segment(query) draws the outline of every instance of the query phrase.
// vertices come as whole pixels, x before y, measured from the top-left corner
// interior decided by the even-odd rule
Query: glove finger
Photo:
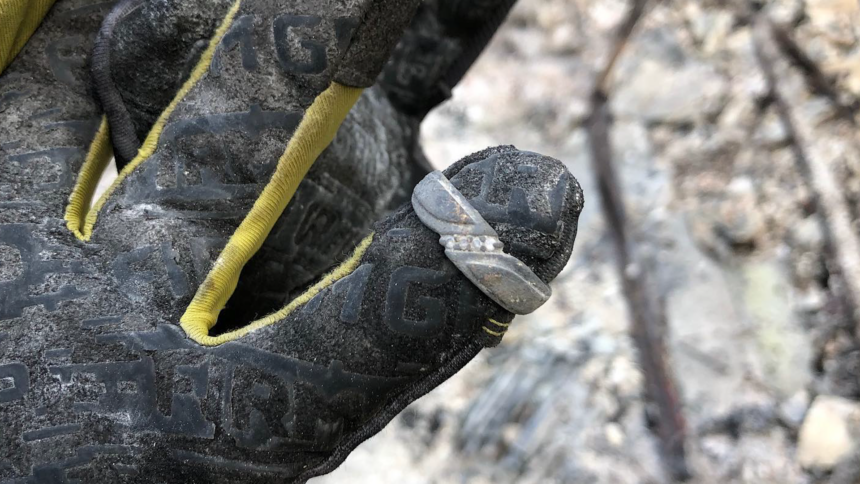
[[[430,110],[450,97],[452,91],[475,61],[506,17],[516,0],[429,0],[423,2],[378,80],[396,107],[403,112],[422,119]]]
[[[482,348],[499,344],[514,316],[493,302],[447,261],[437,235],[420,222],[410,205],[376,226],[373,241],[353,265],[358,267],[349,275],[325,289],[321,283],[313,292],[320,291],[304,306],[241,343],[300,359],[330,362],[331,379],[313,382],[318,390],[302,406],[342,424],[331,455],[315,467],[303,473],[299,480],[331,472],[362,442],[379,432],[404,408],[442,383],[466,365]],[[444,173],[495,230],[509,253],[522,260],[545,284],[554,279],[569,260],[583,203],[582,193],[577,181],[559,161],[503,146],[472,155],[451,166]],[[358,382],[355,373],[366,379]]]
[[[217,482],[232,473],[233,478],[279,474],[288,482],[299,482],[333,470],[357,445],[383,428],[399,411],[458,371],[484,347],[498,344],[514,317],[487,297],[448,261],[438,235],[423,225],[408,205],[377,225],[375,235],[360,245],[352,258],[279,313],[234,333],[198,340],[213,347],[198,346],[173,325],[165,324],[148,331],[124,332],[103,336],[103,341],[121,344],[127,350],[169,359],[182,355],[184,364],[199,367],[204,360],[211,393],[208,400],[218,402],[206,415],[221,415],[213,442],[192,442],[166,435],[158,445],[162,459],[182,459],[188,466],[181,471]],[[567,262],[576,234],[576,223],[583,204],[579,185],[559,161],[503,146],[472,155],[449,168],[445,173],[497,232],[510,253],[521,260],[543,281],[550,282]]]

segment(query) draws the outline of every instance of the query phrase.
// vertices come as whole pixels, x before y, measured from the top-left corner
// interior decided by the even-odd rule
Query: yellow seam
[[[21,50],[38,27],[47,13],[53,5],[55,0],[0,0],[0,72],[1,74]]]
[[[327,287],[353,272],[359,265],[361,259],[373,240],[373,233],[363,240],[356,248],[351,257],[344,262],[320,281],[279,311],[252,323],[238,330],[215,337],[208,336],[208,328],[195,321],[183,321],[181,325],[191,339],[202,345],[209,346],[214,346],[238,339],[251,332],[273,324],[285,318],[296,309],[305,304]]]
[[[81,224],[84,216],[87,212],[100,178],[112,156],[112,148],[108,123],[106,117],[103,116],[98,130],[90,145],[89,150],[70,196],[64,219],[66,220],[68,229],[72,231],[78,239],[82,239]]]
[[[271,179],[215,262],[180,320],[188,335],[201,344],[215,344],[204,338],[216,323],[219,314],[236,288],[242,268],[259,249],[291,199],[308,170],[325,148],[331,143],[344,119],[364,89],[344,86],[334,82],[318,96],[307,110],[279,161]]]
[[[485,332],[494,336],[499,337],[503,336],[505,333],[504,331],[500,332],[493,331],[485,327],[482,327],[482,328]]]
[[[493,319],[489,319],[489,322],[500,327],[502,327],[506,328],[510,326],[510,323],[504,324],[506,323],[501,323]]]
[[[181,101],[207,72],[219,43],[229,28],[241,4],[241,0],[237,0],[231,7],[191,74],[168,106],[161,114],[150,131],[134,159],[125,166],[116,179],[90,210],[82,212],[79,216],[85,216],[77,231],[72,230],[79,239],[87,241],[91,238],[93,229],[100,211],[114,192],[130,173],[154,153],[160,137],[168,119]],[[69,215],[67,209],[67,221]]]

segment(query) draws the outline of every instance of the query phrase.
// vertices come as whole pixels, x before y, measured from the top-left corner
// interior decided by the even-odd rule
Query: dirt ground
[[[860,480],[860,368],[854,298],[860,298],[860,156],[856,120],[860,90],[860,4],[854,0],[787,0],[759,3],[678,0],[651,4],[613,70],[608,92],[612,118],[611,143],[637,245],[666,308],[667,327],[659,329],[684,408],[686,459],[693,483],[814,483],[857,484]],[[445,105],[433,112],[422,127],[425,150],[439,168],[487,145],[509,144],[562,159],[582,184],[587,197],[574,256],[554,285],[554,298],[536,313],[517,319],[501,347],[487,351],[458,375],[409,408],[383,432],[360,447],[339,470],[317,483],[655,483],[669,481],[654,431],[654,404],[644,397],[647,378],[640,370],[609,232],[603,222],[585,127],[595,76],[607,60],[629,3],[615,0],[521,0],[494,41]]]

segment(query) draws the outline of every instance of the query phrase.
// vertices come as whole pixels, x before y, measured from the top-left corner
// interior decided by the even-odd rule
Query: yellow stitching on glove
[[[116,179],[90,210],[88,206],[90,199],[73,199],[67,209],[65,218],[78,239],[85,241],[89,241],[100,210],[119,185],[124,181],[126,177],[155,152],[159,139],[168,119],[181,101],[207,72],[220,42],[232,23],[242,1],[237,0],[230,9],[189,77],[168,106],[161,114],[146,138],[134,159],[125,166]],[[95,168],[89,167],[86,162],[82,169],[81,175],[86,174],[87,178],[79,177],[77,184],[97,183],[102,171]],[[79,191],[77,185],[73,191]],[[94,181],[88,177],[94,177]]]
[[[88,208],[99,181],[101,175],[112,158],[113,154],[107,117],[103,116],[98,130],[90,146],[85,160],[69,199],[69,203],[65,215],[68,229],[72,231],[78,239],[82,238],[80,223]]]
[[[354,271],[359,265],[362,257],[373,240],[373,233],[360,242],[349,259],[345,261],[332,272],[327,275],[320,281],[279,311],[232,332],[226,333],[216,337],[207,336],[209,329],[205,324],[205,320],[196,320],[186,319],[187,313],[183,316],[182,327],[191,339],[202,345],[209,346],[215,346],[241,338],[251,332],[273,324],[285,318],[295,310],[308,302],[323,290]]]
[[[0,0],[0,73],[2,73],[20,51],[40,24],[56,0]]]
[[[210,345],[219,344],[239,337],[250,329],[241,330],[217,338],[208,338],[208,331],[216,324],[218,315],[236,288],[242,268],[260,248],[277,220],[283,212],[308,170],[325,148],[331,143],[347,114],[358,99],[363,89],[344,86],[333,82],[329,88],[322,92],[307,110],[279,162],[272,178],[221,253],[181,319],[182,326],[190,337],[201,344]]]
[[[279,318],[260,320],[240,330],[214,338],[208,337],[208,331],[216,323],[218,315],[234,291],[243,267],[258,250],[293,196],[299,184],[313,163],[334,138],[345,117],[364,90],[333,83],[318,96],[307,110],[281,158],[271,179],[216,261],[181,319],[182,326],[191,338],[201,344],[214,345],[237,338],[251,330],[270,324]],[[232,7],[219,27],[189,78],[153,126],[137,155],[119,174],[117,178],[91,209],[87,210],[89,186],[96,184],[102,171],[94,160],[87,159],[73,192],[79,195],[72,198],[66,212],[67,225],[80,240],[89,241],[99,212],[116,189],[133,170],[154,153],[167,120],[180,102],[208,70],[217,47],[233,20],[242,0],[238,0]],[[351,272],[339,269],[331,283]],[[276,314],[287,314],[300,298]]]

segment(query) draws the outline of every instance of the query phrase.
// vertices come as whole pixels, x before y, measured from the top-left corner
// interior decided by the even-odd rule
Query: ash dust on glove
[[[404,407],[458,371],[483,347],[497,345],[513,317],[450,262],[437,234],[423,224],[408,202],[412,186],[427,172],[415,137],[421,115],[398,107],[390,90],[372,85],[413,14],[417,2],[353,1],[122,1],[114,5],[92,0],[58,0],[41,23],[19,14],[14,35],[0,35],[0,52],[12,59],[0,76],[0,378],[0,431],[0,482],[301,482],[336,468],[359,443],[376,433]],[[570,256],[583,199],[577,183],[559,161],[502,146],[472,155],[450,167],[444,174],[498,235],[507,253],[521,261],[544,282],[552,280]],[[94,185],[113,155],[122,171],[103,197],[93,201]],[[16,14],[0,0],[0,25]],[[371,222],[404,201],[405,205],[371,228]],[[387,68],[407,61],[394,57]]]

